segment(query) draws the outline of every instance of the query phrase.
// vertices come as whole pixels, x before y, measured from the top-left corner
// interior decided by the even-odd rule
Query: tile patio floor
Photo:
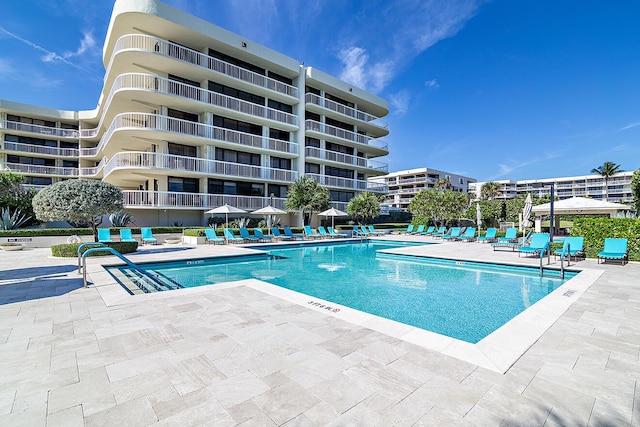
[[[115,299],[104,283],[110,279],[96,269],[100,260],[91,259],[93,285],[84,289],[74,260],[51,258],[49,249],[26,249],[20,252],[0,252],[0,426],[222,425],[297,426],[333,425],[398,426],[412,425],[593,426],[640,425],[640,263],[598,266],[593,260],[579,261],[578,267],[604,271],[595,283],[503,374],[443,354],[271,295],[249,286],[209,287]],[[448,243],[423,249],[425,255],[535,263],[510,252],[493,252],[487,244]],[[193,248],[162,246],[143,248],[132,260],[211,256],[245,249],[209,246]]]

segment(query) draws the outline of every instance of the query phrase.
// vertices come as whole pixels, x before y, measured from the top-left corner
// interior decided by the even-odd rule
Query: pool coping
[[[294,291],[257,279],[249,279],[206,286],[179,289],[174,291],[130,295],[104,267],[120,264],[116,258],[102,259],[95,257],[96,262],[87,264],[87,275],[107,306],[136,303],[140,300],[170,298],[178,293],[187,294],[209,292],[241,286],[246,286],[279,298],[340,319],[467,362],[504,374],[584,293],[605,271],[597,269],[575,267],[571,270],[579,270],[578,274],[496,330],[476,344],[470,343],[381,317]],[[209,258],[242,256],[265,252],[257,249],[238,247],[238,253],[215,256]],[[430,255],[410,254],[415,257],[441,259],[455,261],[483,262],[485,261],[463,258],[455,259]],[[411,247],[382,250],[383,252],[404,255]],[[502,265],[531,268],[531,264],[524,264],[499,262]]]

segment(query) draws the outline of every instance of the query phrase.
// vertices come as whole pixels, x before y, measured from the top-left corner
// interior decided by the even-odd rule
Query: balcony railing
[[[385,163],[374,161],[364,158],[340,153],[328,150],[324,150],[312,147],[305,147],[305,156],[331,161],[348,165],[352,165],[384,172],[388,172],[388,165]]]
[[[388,191],[388,187],[384,184],[372,183],[368,181],[344,178],[314,174],[307,174],[304,176],[310,177],[322,185],[329,187],[333,187],[361,191],[381,192],[385,193]]]
[[[144,51],[169,57],[208,69],[251,84],[257,86],[278,92],[293,97],[298,97],[298,91],[297,87],[293,86],[209,56],[202,53],[168,41],[160,38],[139,34],[128,34],[119,38],[116,43],[111,58],[110,63],[114,61],[115,56],[122,51],[129,50],[133,50]]]
[[[313,104],[339,113],[343,115],[363,121],[377,126],[382,128],[387,129],[388,125],[386,122],[377,117],[362,111],[316,95],[312,93],[305,93],[305,103]]]
[[[388,143],[381,139],[376,139],[350,131],[315,121],[311,120],[306,120],[305,122],[306,130],[309,130],[334,136],[341,139],[378,148],[382,150],[388,151]]]
[[[79,172],[78,168],[70,167],[61,167],[45,166],[28,164],[14,163],[5,163],[5,168],[9,168],[10,171],[15,172],[25,173],[32,174],[41,174],[61,176],[78,176]]]
[[[41,154],[62,157],[72,157],[77,158],[79,153],[79,149],[65,148],[61,148],[38,145],[30,144],[17,143],[5,141],[4,146],[5,151],[14,151],[26,153]]]
[[[249,178],[266,181],[275,181],[291,183],[297,178],[297,171],[286,170],[205,159],[159,153],[143,152],[121,152],[112,157],[105,166],[104,171],[105,177],[114,170],[121,169],[146,169],[179,171],[199,174],[229,176]]]
[[[0,120],[0,128],[17,131],[24,132],[34,133],[42,135],[65,138],[78,138],[79,132],[78,130],[60,128],[29,124],[25,123],[6,120]]]
[[[116,116],[96,147],[92,148],[85,148],[80,150],[80,156],[95,157],[103,149],[115,131],[126,129],[142,129],[175,133],[226,142],[243,146],[266,149],[283,153],[298,154],[298,144],[291,142],[269,138],[222,128],[214,126],[161,115],[144,113],[121,113]]]
[[[256,196],[244,196],[196,193],[134,190],[124,190],[124,206],[131,208],[151,208],[168,209],[172,208],[208,210],[214,207],[221,206],[226,203],[239,208],[250,211],[259,209],[270,203],[275,207],[280,209],[284,209],[284,198],[275,198]]]

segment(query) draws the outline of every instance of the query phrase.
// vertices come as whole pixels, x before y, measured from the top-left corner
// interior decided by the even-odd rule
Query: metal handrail
[[[79,246],[77,250],[78,258],[78,274],[81,274],[82,270],[81,263],[81,258],[83,253],[82,249],[86,247],[92,246],[99,247],[106,247],[108,246],[103,243],[99,242],[87,242],[89,243],[84,243]]]
[[[541,251],[540,249],[540,276],[542,277],[544,272],[543,268],[542,259],[547,252],[549,252],[549,255],[547,256],[548,260],[547,264],[550,264],[550,255],[549,244],[547,241],[547,243]]]
[[[89,249],[82,254],[82,262],[83,284],[85,288],[87,287],[86,268],[86,258],[88,254],[98,252],[105,251],[109,252],[117,257],[141,275],[147,277],[153,282],[158,283],[154,277],[144,270],[139,268],[136,264],[132,262],[120,253],[114,249],[105,245],[105,247],[101,247]]]

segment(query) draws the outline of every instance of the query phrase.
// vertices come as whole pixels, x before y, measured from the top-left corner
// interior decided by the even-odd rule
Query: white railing
[[[82,167],[81,166],[79,175],[85,177],[94,177],[98,175],[99,173],[104,167],[108,161],[108,157],[103,157],[100,162],[96,166],[87,168]]]
[[[312,93],[305,93],[305,103],[314,104],[339,113],[343,115],[363,121],[377,126],[386,129],[389,125],[378,117],[359,110],[322,97]]]
[[[376,139],[350,131],[315,121],[311,120],[306,120],[305,122],[306,130],[309,130],[334,136],[346,140],[378,148],[387,151],[388,149],[388,143],[380,138]]]
[[[416,178],[400,179],[396,183],[392,183],[390,182],[391,185],[399,185],[413,183],[434,183],[437,181],[435,178],[427,177],[420,177]]]
[[[313,147],[305,147],[305,154],[306,156],[335,162],[344,164],[357,166],[384,172],[388,172],[388,165],[385,163],[379,162],[356,156],[336,152],[329,150],[324,150]]]
[[[109,69],[117,54],[123,51],[130,50],[144,51],[169,57],[193,64],[257,86],[278,92],[293,97],[298,97],[298,91],[297,87],[279,81],[212,57],[202,53],[168,41],[160,38],[139,34],[128,34],[119,38],[116,43],[110,60]],[[108,71],[105,75],[109,75]]]
[[[305,176],[310,177],[322,185],[332,187],[362,191],[382,192],[386,193],[388,191],[388,187],[384,184],[372,183],[368,181],[336,177],[324,175],[312,174],[305,174]]]
[[[86,157],[95,157],[106,145],[114,132],[125,129],[142,129],[175,133],[226,142],[239,145],[275,151],[282,153],[298,154],[298,144],[291,142],[269,138],[190,121],[161,115],[146,113],[121,113],[116,116],[96,147],[92,148],[84,148],[80,150],[80,155]]]
[[[4,146],[5,151],[14,151],[26,153],[42,154],[63,157],[72,157],[77,158],[79,153],[79,149],[65,148],[61,148],[38,145],[30,144],[17,143],[5,141]]]
[[[259,196],[243,196],[216,194],[155,191],[133,190],[124,190],[124,207],[131,207],[204,209],[206,210],[222,205],[226,203],[233,206],[249,211],[259,209],[270,203],[275,207],[280,209],[284,209],[284,198],[274,198]]]
[[[146,169],[180,171],[209,175],[231,176],[271,181],[277,181],[291,183],[297,178],[297,171],[279,169],[228,162],[160,153],[142,152],[122,152],[116,154],[109,160],[104,169],[105,176],[117,169]]]
[[[10,169],[13,172],[17,172],[33,174],[44,174],[48,175],[69,176],[78,176],[78,168],[70,167],[61,167],[45,166],[28,164],[12,163],[5,163],[5,167]]]
[[[33,133],[50,136],[66,138],[78,138],[79,132],[76,130],[44,126],[6,120],[0,120],[0,128],[17,131]]]

